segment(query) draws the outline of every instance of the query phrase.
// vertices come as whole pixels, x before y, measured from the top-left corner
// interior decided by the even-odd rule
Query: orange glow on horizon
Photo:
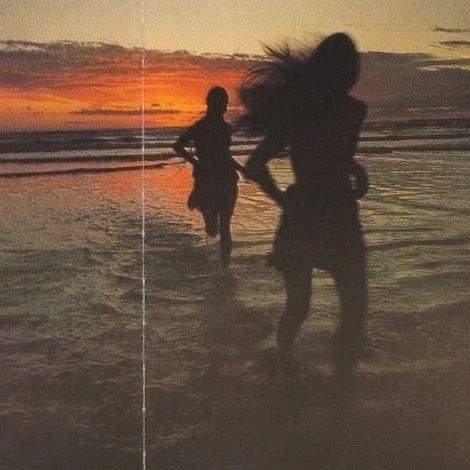
[[[263,57],[243,54],[221,55],[211,54],[195,55],[184,51],[164,52],[153,50],[145,51],[144,83],[142,83],[142,53],[140,49],[102,43],[80,43],[68,41],[51,43],[36,43],[24,41],[0,41],[0,131],[17,130],[89,129],[96,128],[140,128],[142,118],[142,90],[145,96],[145,122],[148,127],[185,126],[195,121],[205,110],[205,96],[211,87],[217,85],[225,87],[229,93],[230,105],[227,120],[232,120],[238,109],[237,91],[250,67],[261,62]],[[435,110],[447,109],[448,116],[462,116],[470,114],[468,106],[462,99],[462,90],[468,88],[470,73],[463,58],[443,61],[441,68],[437,59],[421,54],[393,54],[369,52],[363,54],[362,78],[353,92],[369,104],[369,118],[409,118],[435,115]]]
[[[141,103],[142,93],[141,52],[136,49],[126,49],[118,46],[60,43],[39,45],[52,57],[44,56],[34,51],[21,49],[23,45],[19,44],[18,48],[22,54],[27,54],[26,58],[6,52],[0,56],[0,65],[6,72],[0,76],[8,84],[0,96],[0,117],[3,130],[14,130],[129,127],[134,128],[141,126]],[[145,118],[147,126],[177,126],[186,125],[193,121],[205,110],[205,97],[210,86],[221,85],[227,89],[233,102],[238,87],[246,70],[246,66],[232,60],[185,55],[180,53],[161,53],[157,51],[149,51],[146,58],[145,79]]]

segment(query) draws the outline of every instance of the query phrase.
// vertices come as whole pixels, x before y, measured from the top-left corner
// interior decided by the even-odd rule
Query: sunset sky
[[[146,116],[149,125],[185,125],[203,111],[205,91],[214,84],[227,86],[236,112],[236,90],[247,68],[260,59],[263,43],[274,44],[287,40],[310,43],[334,31],[347,31],[354,37],[363,55],[363,76],[355,93],[370,101],[371,117],[441,115],[470,115],[470,15],[467,0],[451,1],[369,0],[341,2],[328,0],[309,1],[253,0],[217,1],[145,0],[143,32],[141,26],[141,0],[0,0],[0,119],[3,129],[50,129],[104,127],[135,127],[139,125],[141,98],[141,48],[143,38],[145,46]]]

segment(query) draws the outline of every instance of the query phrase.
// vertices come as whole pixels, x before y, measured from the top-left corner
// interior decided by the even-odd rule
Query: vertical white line
[[[145,46],[144,23],[144,0],[141,0],[141,106],[142,158],[142,169],[141,173],[142,191],[141,195],[142,199],[141,243],[142,279],[142,469],[146,470],[146,464],[147,460],[146,451],[146,285],[145,253],[146,231],[146,218],[145,179],[145,79],[144,75],[145,67]]]

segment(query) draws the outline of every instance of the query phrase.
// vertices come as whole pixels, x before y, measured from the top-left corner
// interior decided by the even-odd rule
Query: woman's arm
[[[351,174],[354,178],[355,182],[354,187],[352,190],[353,195],[355,199],[359,199],[363,197],[367,194],[369,186],[368,177],[366,169],[354,159],[353,160],[351,170]]]
[[[354,198],[359,199],[363,197],[367,194],[369,186],[368,175],[366,169],[356,161],[354,157],[357,151],[360,131],[367,114],[367,107],[365,103],[359,100],[355,100],[357,111],[357,129],[355,141],[352,146],[351,157],[351,165],[350,174],[354,177],[355,183],[352,191]]]
[[[282,206],[284,202],[284,195],[276,183],[268,169],[267,164],[271,158],[272,158],[284,148],[285,144],[282,143],[271,134],[268,134],[252,153],[244,168],[247,177],[258,183],[263,191],[273,200],[279,205]]]
[[[248,177],[245,167],[243,166],[239,163],[232,157],[230,157],[230,162],[232,166],[235,170],[239,172],[243,175]]]
[[[237,171],[241,173],[242,175],[247,176],[245,170],[245,169],[238,161],[234,159],[229,150],[228,150],[230,165]],[[227,145],[228,149],[232,146],[232,140],[233,128],[230,124],[226,123],[227,129],[227,135],[228,143]]]
[[[194,165],[198,165],[198,160],[188,152],[185,148],[193,138],[194,126],[192,126],[180,135],[180,136],[172,146],[173,150],[175,151],[178,156],[184,159],[190,163]]]

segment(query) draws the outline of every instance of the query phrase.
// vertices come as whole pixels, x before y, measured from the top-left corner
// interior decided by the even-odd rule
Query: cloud
[[[470,41],[468,40],[449,40],[447,41],[440,41],[439,43],[440,45],[452,48],[466,48],[470,47]]]
[[[70,114],[86,115],[90,115],[97,116],[95,115],[106,116],[142,116],[142,111],[140,108],[136,109],[114,109],[92,108],[84,108],[77,111],[70,112]],[[180,110],[172,109],[145,109],[145,115],[174,115],[182,113]]]
[[[399,117],[405,116],[408,111],[412,109],[414,114],[420,110],[431,115],[433,109],[449,108],[450,115],[454,111],[458,113],[465,112],[470,116],[470,70],[463,67],[467,64],[465,59],[456,59],[440,60],[427,54],[398,54],[370,52],[362,55],[362,77],[356,88],[356,93],[368,102],[371,116],[390,115]]]
[[[138,125],[141,110],[140,106],[142,81],[141,70],[142,51],[137,48],[127,48],[114,44],[66,41],[47,43],[8,40],[0,42],[0,86],[2,93],[0,109],[13,108],[13,113],[1,113],[4,120],[17,110],[18,120],[26,118],[19,111],[32,104],[46,116],[55,116],[57,125],[68,116],[73,115],[84,122],[95,123],[97,119],[112,125]],[[400,117],[410,109],[431,112],[433,108],[448,108],[470,113],[470,59],[463,57],[441,59],[430,54],[410,53],[366,52],[362,54],[362,78],[353,92],[368,102],[371,116],[394,113]],[[231,103],[230,114],[234,116],[238,111],[237,91],[250,67],[265,60],[264,56],[244,54],[196,54],[186,51],[146,50],[145,55],[145,79],[146,113],[151,121],[163,125],[187,124],[205,109],[205,96],[210,86],[221,85],[228,89]],[[470,41],[442,41],[441,45],[459,50],[470,45]]]
[[[433,30],[435,32],[441,32],[455,34],[467,33],[470,32],[470,27],[464,28],[453,28],[436,26]]]
[[[451,67],[462,68],[470,66],[470,58],[454,58],[450,59],[427,59],[422,61],[420,65],[427,68],[434,67],[440,68],[443,67]]]

